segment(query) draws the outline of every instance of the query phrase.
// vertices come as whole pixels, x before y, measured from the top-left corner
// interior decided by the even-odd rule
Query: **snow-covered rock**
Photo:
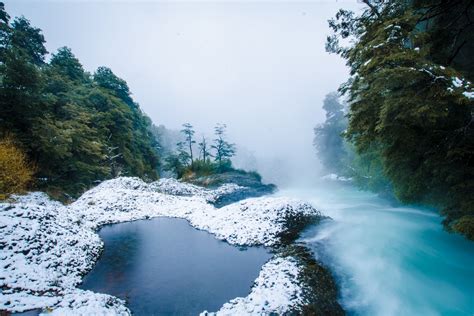
[[[225,184],[213,190],[202,187],[188,183],[182,182],[172,178],[164,178],[150,184],[149,187],[152,189],[162,193],[179,196],[190,196],[201,197],[205,199],[208,203],[213,203],[221,197],[225,195],[231,194],[239,191],[246,190],[246,187],[240,186],[236,184],[230,183]]]
[[[118,178],[105,182],[83,194],[78,200],[70,205],[69,209],[83,221],[85,225],[93,229],[106,224],[163,216],[183,218],[188,220],[192,226],[210,232],[220,239],[236,245],[259,245],[272,246],[279,242],[279,235],[285,232],[287,228],[285,224],[288,218],[296,216],[317,216],[321,215],[310,204],[297,200],[280,197],[264,197],[247,199],[218,209],[207,203],[209,201],[199,193],[195,196],[176,196],[157,192],[155,183],[148,186],[139,179]],[[189,191],[190,185],[184,184],[184,191]],[[214,195],[216,196],[225,189],[217,189]],[[179,182],[174,183],[177,187]],[[125,180],[126,184],[121,183]]]
[[[103,244],[96,232],[99,227],[106,224],[163,216],[185,218],[194,227],[208,231],[218,238],[236,245],[258,245],[273,246],[279,243],[281,236],[287,231],[286,221],[296,217],[309,217],[320,216],[310,204],[293,199],[269,197],[253,198],[218,208],[208,203],[214,198],[237,187],[224,186],[216,190],[209,190],[170,180],[148,184],[137,178],[118,178],[104,182],[83,194],[78,200],[67,206],[51,200],[43,193],[31,193],[25,196],[13,196],[14,201],[0,203],[0,267],[0,309],[18,312],[30,309],[49,307],[55,314],[102,314],[125,315],[130,313],[121,300],[111,296],[77,289],[83,275],[91,269],[102,250]],[[281,258],[266,265],[254,288],[259,293],[258,288],[264,287],[268,293],[274,288],[267,284],[274,284],[276,292],[283,276],[294,270],[289,262],[283,264]],[[287,304],[279,298],[269,305],[277,312],[279,302]],[[251,306],[244,298],[238,305]],[[288,288],[287,294],[293,297],[294,290]],[[267,282],[267,275],[273,275],[275,279]]]
[[[76,289],[75,291],[65,294],[54,308],[46,312],[39,315],[44,316],[60,316],[64,315],[73,316],[93,315],[127,316],[131,315],[130,310],[125,305],[125,301],[110,295],[92,292],[92,291]]]
[[[276,257],[268,262],[263,266],[259,275],[255,281],[250,294],[246,297],[238,297],[224,304],[219,311],[210,313],[206,311],[200,314],[201,316],[248,315],[266,315],[273,314],[282,315],[304,304],[303,292],[297,280],[301,269],[293,257]]]
[[[19,198],[17,202],[9,204],[5,203],[0,204],[0,243],[3,247],[1,257],[2,268],[0,272],[0,279],[3,285],[9,288],[26,288],[33,292],[56,291],[61,289],[74,287],[81,279],[81,274],[89,269],[94,263],[94,259],[101,251],[102,243],[97,234],[83,226],[78,224],[78,217],[70,212],[66,212],[64,207],[59,203],[51,201],[45,194],[36,192],[24,197]]]
[[[309,217],[321,215],[312,206],[307,203],[292,199],[285,198],[265,197],[247,199],[224,207],[220,209],[215,209],[205,214],[192,213],[187,217],[191,224],[197,228],[206,230],[213,234],[219,239],[225,240],[231,244],[242,245],[259,245],[272,246],[280,242],[279,236],[284,233],[290,228],[286,225],[288,219],[298,216]]]

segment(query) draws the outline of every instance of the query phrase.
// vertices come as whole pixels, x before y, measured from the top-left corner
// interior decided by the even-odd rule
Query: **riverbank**
[[[462,236],[445,231],[441,225],[442,217],[434,210],[411,206],[396,206],[372,193],[359,190],[354,186],[339,182],[323,180],[310,186],[295,187],[281,190],[278,195],[289,196],[304,200],[316,205],[332,219],[306,229],[299,240],[315,251],[317,260],[329,268],[337,281],[340,297],[339,301],[349,315],[432,315],[474,315],[474,283],[474,267],[469,263],[474,261],[474,244]]]
[[[118,178],[104,182],[83,194],[78,200],[69,205],[63,205],[48,198],[45,194],[36,192],[23,196],[15,196],[9,201],[0,205],[0,236],[4,254],[0,259],[3,269],[0,273],[2,292],[0,299],[0,310],[18,312],[33,309],[40,309],[57,314],[111,313],[125,315],[130,313],[123,300],[111,296],[78,289],[82,276],[91,269],[100,255],[103,245],[96,232],[102,225],[162,216],[184,218],[195,228],[207,231],[216,237],[233,245],[245,246],[262,245],[273,249],[275,256],[264,266],[249,295],[245,298],[237,298],[224,305],[218,314],[228,312],[232,307],[236,312],[244,310],[248,312],[282,313],[288,311],[300,311],[310,304],[308,290],[311,286],[305,283],[307,267],[297,255],[282,251],[283,247],[292,243],[302,226],[296,223],[316,222],[322,215],[309,204],[298,200],[281,197],[269,197],[251,198],[219,208],[211,204],[222,196],[243,190],[241,186],[229,183],[212,190],[168,179],[148,184],[136,178]],[[334,296],[332,303],[335,311],[340,309]]]

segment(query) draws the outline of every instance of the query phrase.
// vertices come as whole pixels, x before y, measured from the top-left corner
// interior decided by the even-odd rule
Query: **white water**
[[[298,188],[283,190],[277,194],[301,198],[310,202],[326,215],[334,218],[307,230],[301,239],[315,249],[315,255],[332,270],[339,284],[342,305],[350,314],[361,315],[413,315],[417,316],[442,315],[474,315],[474,244],[455,234],[450,234],[443,230],[441,223],[442,218],[433,210],[411,207],[393,207],[386,201],[370,193],[359,191],[351,186],[328,182],[319,184],[311,188]]]

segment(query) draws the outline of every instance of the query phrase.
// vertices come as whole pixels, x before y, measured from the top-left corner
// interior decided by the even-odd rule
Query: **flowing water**
[[[301,239],[314,249],[315,255],[331,269],[340,287],[340,301],[345,309],[352,315],[409,315],[418,316],[441,315],[474,315],[474,242],[470,242],[458,235],[450,234],[443,230],[441,223],[442,219],[435,211],[416,207],[396,207],[370,193],[359,191],[351,186],[334,183],[322,183],[311,188],[282,190],[278,195],[297,197],[310,202],[325,214],[333,218],[307,230]]]
[[[99,233],[105,244],[104,252],[95,267],[84,279],[82,288],[119,297],[127,301],[127,305],[135,315],[197,315],[204,310],[215,311],[230,299],[247,295],[262,266],[272,256],[263,248],[252,247],[246,248],[238,248],[216,239],[208,233],[194,229],[185,220],[169,218],[158,218],[150,220],[146,220],[110,225],[101,229]]]

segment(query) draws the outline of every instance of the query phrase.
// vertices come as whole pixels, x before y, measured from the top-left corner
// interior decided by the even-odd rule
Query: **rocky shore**
[[[162,216],[184,218],[195,228],[208,231],[217,238],[239,246],[263,245],[273,250],[275,256],[263,266],[260,274],[247,297],[234,299],[224,305],[216,314],[221,315],[240,313],[248,314],[295,313],[332,311],[334,315],[342,311],[338,303],[335,285],[326,270],[313,260],[309,253],[293,243],[306,224],[317,222],[322,215],[309,204],[302,201],[286,198],[266,197],[250,198],[217,208],[215,204],[224,196],[243,195],[247,188],[235,183],[206,188],[169,179],[146,183],[137,178],[126,178],[122,177],[104,182],[85,193],[71,205],[65,205],[51,200],[43,193],[36,192],[21,196],[13,196],[9,201],[0,204],[0,246],[2,250],[0,261],[2,268],[0,272],[0,310],[12,312],[40,309],[44,312],[60,315],[108,314],[125,315],[131,314],[124,301],[109,295],[78,289],[82,276],[92,269],[104,246],[96,231],[103,225]]]

